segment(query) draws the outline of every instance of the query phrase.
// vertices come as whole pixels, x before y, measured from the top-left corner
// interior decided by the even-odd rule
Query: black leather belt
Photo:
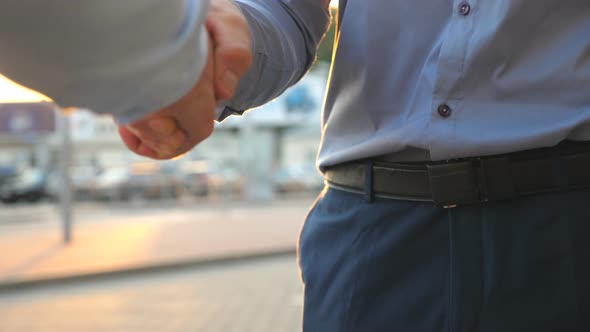
[[[503,155],[441,162],[423,163],[390,163],[374,161],[348,163],[326,168],[325,175],[328,185],[345,190],[369,194],[379,197],[432,202],[438,206],[449,208],[464,205],[477,204],[548,192],[567,191],[590,188],[590,144],[585,142],[573,142],[567,141],[555,147],[532,150]]]

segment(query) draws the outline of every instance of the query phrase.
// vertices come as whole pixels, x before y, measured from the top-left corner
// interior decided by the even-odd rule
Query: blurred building
[[[237,132],[239,137],[238,142],[239,150],[236,154],[241,172],[246,176],[245,193],[245,198],[256,199],[269,199],[276,190],[276,174],[290,174],[296,177],[314,177],[322,183],[321,177],[317,173],[313,167],[321,135],[321,112],[328,73],[328,67],[320,65],[303,78],[301,82],[289,89],[281,96],[275,100],[255,110],[246,113],[241,117],[230,117],[218,126],[219,131]],[[292,171],[293,169],[304,170],[312,170],[306,172]],[[210,144],[216,143],[211,139]]]
[[[248,179],[246,197],[265,198],[273,194],[272,175],[282,169],[295,167],[312,169],[321,135],[320,124],[320,114],[327,77],[327,67],[318,66],[300,82],[274,101],[240,117],[231,117],[216,125],[216,129],[211,137],[181,158],[160,164],[181,166],[192,161],[207,161],[209,171],[225,175],[238,173]],[[50,103],[13,103],[0,105],[0,137],[0,167],[8,166],[21,170],[27,168],[41,168],[50,172],[56,170],[64,140],[62,128],[64,116]],[[118,136],[117,129],[111,116],[97,115],[88,110],[79,109],[67,114],[72,152],[71,166],[75,170],[87,170],[91,173],[97,173],[103,170],[128,167],[146,159],[128,151]]]
[[[21,169],[29,167],[47,167],[52,163],[51,146],[51,141],[56,132],[57,124],[57,115],[55,105],[51,103],[43,102],[35,102],[31,103],[0,103],[0,165],[5,167],[9,166],[17,169]]]
[[[87,167],[85,166],[102,167],[119,167],[129,164],[135,157],[128,151],[119,138],[116,126],[111,116],[103,115],[96,115],[87,110],[77,110],[70,115],[70,136],[72,141],[73,151],[73,162],[74,166]]]
[[[328,74],[328,66],[319,64],[296,85],[289,89],[280,97],[264,106],[246,113],[240,117],[230,117],[218,125],[217,132],[230,131],[240,132],[245,131],[265,132],[270,133],[272,138],[268,143],[272,145],[273,151],[273,162],[275,167],[285,167],[293,164],[314,163],[321,135],[321,113]],[[257,146],[261,150],[264,146]]]

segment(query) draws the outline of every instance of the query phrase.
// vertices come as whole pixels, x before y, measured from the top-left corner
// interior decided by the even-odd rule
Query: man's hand
[[[206,26],[212,39],[210,44],[208,61],[200,79],[190,92],[179,101],[140,120],[125,126],[119,126],[119,133],[125,145],[132,151],[140,155],[155,159],[170,159],[190,151],[195,146],[211,134],[214,126],[215,109],[218,101],[228,99],[232,97],[239,81],[251,65],[252,59],[249,30],[246,21],[239,8],[230,0],[213,0],[206,22]]]
[[[237,5],[231,0],[212,0],[210,10],[206,20],[206,25],[212,38],[214,45],[215,69],[215,89],[217,96],[220,100],[225,100],[232,97],[238,84],[239,80],[246,72],[252,64],[252,52],[250,42],[250,32],[246,20]]]
[[[185,153],[209,136],[213,131],[216,101],[213,85],[214,60],[212,54],[212,49],[210,46],[208,60],[199,80],[189,93],[175,103],[126,126],[119,126],[118,130],[122,140],[129,150],[143,156],[155,159],[170,159]]]

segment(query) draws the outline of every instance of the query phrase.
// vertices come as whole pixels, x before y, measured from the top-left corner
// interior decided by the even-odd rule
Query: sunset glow
[[[4,76],[0,75],[0,103],[25,102],[47,101],[51,99],[35,91],[28,89],[13,82]]]

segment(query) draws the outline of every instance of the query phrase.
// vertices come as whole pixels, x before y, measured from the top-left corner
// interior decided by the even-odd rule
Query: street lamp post
[[[60,150],[60,175],[61,179],[60,202],[60,212],[63,228],[63,240],[65,244],[69,244],[72,239],[72,184],[70,174],[70,169],[72,154],[72,146],[70,130],[70,118],[68,112],[58,112],[60,121],[61,141],[62,142]]]

